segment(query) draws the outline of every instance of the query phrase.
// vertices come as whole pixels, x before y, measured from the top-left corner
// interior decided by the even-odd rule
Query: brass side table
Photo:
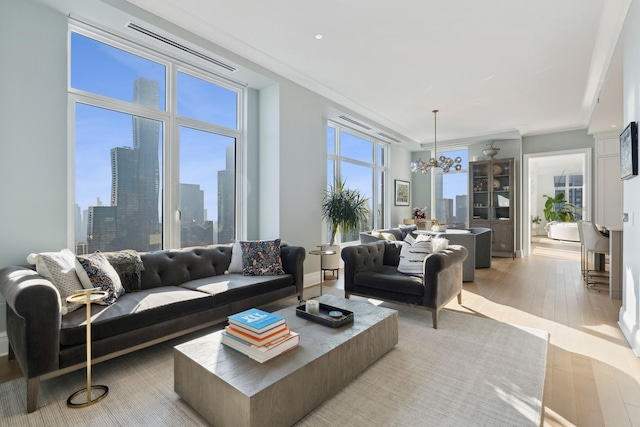
[[[337,251],[331,250],[313,250],[309,251],[309,254],[322,256],[323,255],[335,255]],[[322,294],[323,272],[322,268],[321,267],[320,272],[320,297]]]
[[[108,387],[104,385],[91,385],[91,303],[102,301],[108,296],[108,293],[97,288],[92,289],[83,289],[70,296],[66,299],[68,303],[75,304],[84,304],[86,307],[86,337],[87,359],[86,373],[87,383],[87,387],[77,391],[70,396],[67,401],[67,407],[80,408],[89,406],[103,399],[108,393]],[[86,393],[86,399],[79,402],[73,400],[74,399]],[[95,390],[100,391],[96,398],[92,398],[92,392]]]

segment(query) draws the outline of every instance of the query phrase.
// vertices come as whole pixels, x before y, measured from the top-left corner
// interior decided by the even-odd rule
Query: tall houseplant
[[[576,206],[565,200],[565,194],[562,192],[553,197],[546,195],[543,196],[547,198],[543,212],[547,222],[555,221],[564,222],[574,222],[575,218]]]
[[[325,191],[322,203],[322,217],[327,220],[331,231],[330,245],[334,245],[336,235],[339,229],[343,233],[355,230],[358,228],[361,222],[367,220],[369,212],[367,204],[368,198],[364,197],[358,190],[348,189],[345,180]]]

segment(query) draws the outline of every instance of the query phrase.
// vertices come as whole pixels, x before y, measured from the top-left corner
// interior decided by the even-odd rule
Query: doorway
[[[579,215],[582,219],[589,220],[591,208],[591,183],[592,179],[591,152],[590,148],[529,154],[523,156],[523,215],[522,219],[523,241],[523,257],[531,254],[531,243],[535,233],[542,236],[547,235],[543,228],[546,224],[543,211],[544,207],[545,195],[554,196],[560,191],[564,192],[567,199],[580,206]],[[537,216],[542,220],[536,229],[532,225],[532,221]]]

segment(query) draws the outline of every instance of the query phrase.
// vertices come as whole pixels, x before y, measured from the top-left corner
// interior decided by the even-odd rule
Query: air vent
[[[378,135],[383,137],[389,140],[393,141],[397,143],[401,143],[402,142],[398,139],[387,134],[383,132],[378,132]]]
[[[343,120],[358,126],[362,128],[367,130],[371,130],[372,128],[346,116],[342,115],[340,115],[339,118]]]
[[[228,71],[235,72],[236,68],[221,61],[185,46],[159,34],[133,23],[129,23],[127,26],[131,29],[139,32],[171,46],[209,62]]]

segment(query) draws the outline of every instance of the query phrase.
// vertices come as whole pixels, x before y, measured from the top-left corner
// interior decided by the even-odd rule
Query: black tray
[[[354,322],[354,313],[351,311],[321,303],[319,305],[319,314],[313,314],[306,312],[306,303],[303,303],[296,308],[296,315],[328,327],[337,328]],[[343,313],[343,316],[336,318],[329,316],[329,311],[339,311]]]

